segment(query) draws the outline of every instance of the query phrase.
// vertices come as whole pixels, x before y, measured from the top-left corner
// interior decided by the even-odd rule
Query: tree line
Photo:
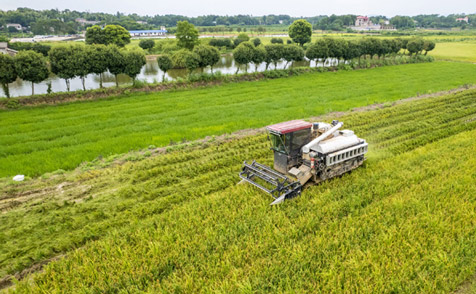
[[[254,64],[256,72],[260,64],[265,63],[267,71],[272,64],[276,70],[278,62],[285,62],[284,69],[291,63],[307,59],[316,62],[316,67],[320,61],[325,64],[332,60],[338,63],[354,60],[381,58],[403,54],[413,55],[426,54],[435,48],[435,42],[419,38],[403,39],[397,38],[391,39],[366,38],[359,40],[349,40],[333,38],[323,38],[303,46],[295,43],[289,44],[278,43],[262,45],[260,39],[244,39],[233,49],[234,60],[238,65],[236,73],[238,73],[241,66],[245,66],[246,72],[249,64]],[[165,73],[172,68],[187,68],[190,75],[195,69],[209,67],[213,70],[213,66],[219,59],[219,51],[211,45],[192,46],[191,50],[185,48],[170,55],[165,53],[157,58],[159,68]],[[209,44],[216,44],[215,39],[211,39]],[[230,44],[234,44],[229,38]]]
[[[249,63],[253,63],[256,71],[259,64],[266,62],[266,71],[270,64],[274,64],[276,70],[277,64],[282,61],[286,62],[284,69],[290,63],[304,60],[304,57],[311,61],[315,61],[317,66],[319,61],[325,64],[330,60],[336,60],[338,64],[342,61],[346,62],[355,59],[368,58],[372,59],[376,57],[380,58],[392,55],[403,54],[407,52],[410,55],[426,54],[435,48],[435,43],[432,41],[427,41],[420,38],[404,39],[387,39],[367,38],[359,40],[349,40],[329,38],[322,38],[313,43],[309,44],[306,49],[295,44],[283,44],[277,43],[264,46],[256,46],[251,42],[246,42],[242,43],[234,49],[233,54],[236,62],[241,65],[245,65],[246,70]]]
[[[83,89],[86,90],[85,77],[90,74],[98,74],[100,78],[100,86],[102,89],[103,73],[108,71],[115,76],[116,82],[116,86],[118,86],[117,76],[120,74],[125,74],[132,78],[134,84],[136,77],[146,63],[145,55],[142,51],[134,50],[124,50],[113,44],[111,45],[96,44],[92,45],[76,44],[52,47],[47,58],[40,53],[31,50],[21,51],[16,56],[12,57],[6,54],[0,54],[0,68],[2,68],[0,75],[0,80],[6,96],[10,98],[9,88],[9,84],[15,81],[17,77],[23,80],[31,82],[32,88],[32,96],[34,93],[34,84],[39,83],[47,79],[51,72],[65,80],[66,85],[68,92],[70,89],[70,80],[74,78],[79,77],[82,81]]]
[[[22,51],[13,58],[7,55],[1,55],[0,62],[0,81],[8,98],[9,96],[8,84],[12,82],[18,77],[32,83],[32,94],[34,94],[34,84],[43,81],[48,78],[50,71],[65,80],[68,92],[70,89],[70,79],[80,77],[85,91],[85,77],[89,74],[98,74],[100,78],[100,87],[102,87],[102,74],[107,71],[114,75],[118,86],[117,75],[122,74],[130,75],[135,85],[135,79],[146,62],[144,51],[131,51],[121,50],[120,47],[130,42],[130,37],[125,29],[119,26],[107,26],[106,28],[94,27],[89,28],[86,34],[86,45],[80,44],[53,47],[49,50],[47,59],[43,54],[30,50]],[[270,64],[274,64],[275,70],[279,61],[286,61],[285,68],[292,62],[301,61],[306,57],[310,60],[315,60],[317,65],[319,61],[326,63],[329,59],[348,61],[355,59],[381,57],[408,51],[409,55],[427,53],[435,48],[435,43],[421,38],[403,39],[398,38],[389,39],[366,38],[359,40],[349,40],[329,38],[322,38],[311,44],[312,27],[310,23],[301,19],[295,21],[289,28],[289,35],[292,39],[291,44],[284,44],[283,39],[275,39],[271,44],[263,46],[259,38],[250,39],[246,34],[242,33],[235,40],[224,39],[225,46],[234,46],[233,54],[235,61],[238,65],[244,65],[247,72],[248,64],[253,63],[256,71],[259,64],[265,62],[267,71]],[[223,45],[216,39],[212,39],[208,45],[199,43],[198,31],[193,24],[184,21],[177,23],[177,46],[181,49],[171,54],[163,54],[157,58],[158,67],[164,72],[163,81],[168,70],[172,68],[187,68],[190,74],[198,68],[202,69],[209,66],[213,73],[213,66],[219,61],[220,55],[219,51],[215,45]],[[151,49],[154,45],[154,40],[142,40],[139,45],[144,49]]]
[[[152,29],[162,26],[173,27],[180,21],[185,21],[201,27],[232,26],[250,26],[289,25],[298,18],[287,15],[276,15],[272,14],[261,16],[241,15],[229,16],[211,15],[192,17],[177,15],[165,15],[143,16],[135,14],[125,14],[121,13],[111,14],[52,9],[48,10],[36,10],[28,8],[19,8],[15,10],[0,11],[0,29],[8,33],[5,23],[17,23],[37,34],[74,34],[83,30],[84,26],[76,21],[77,17],[92,21],[97,21],[102,25],[120,25],[129,30]],[[446,16],[431,13],[431,15],[403,16],[397,16],[390,18],[383,16],[373,16],[369,18],[378,25],[381,21],[388,21],[399,29],[403,29],[415,27],[430,28],[451,28],[455,27],[470,28],[476,27],[476,14],[453,14]],[[314,29],[331,30],[341,31],[354,24],[357,15],[347,14],[349,15],[324,15],[312,16],[303,18],[313,25]],[[456,20],[466,15],[469,19],[469,24]]]

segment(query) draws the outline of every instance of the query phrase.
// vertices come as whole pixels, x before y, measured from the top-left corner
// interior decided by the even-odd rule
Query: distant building
[[[354,26],[350,28],[357,31],[361,31],[382,30],[395,30],[395,27],[391,25],[389,21],[387,20],[385,21],[381,24],[373,24],[369,17],[365,16],[358,16],[355,22],[355,26]]]
[[[464,22],[469,23],[469,19],[467,16],[463,18],[457,18],[456,21],[459,22]]]
[[[149,24],[145,21],[136,21],[136,23],[144,25]]]
[[[16,55],[17,51],[12,49],[8,48],[8,43],[6,42],[0,42],[0,54],[10,54],[8,55],[12,56]]]
[[[11,23],[7,24],[6,23],[6,28],[13,27],[19,31],[23,30],[22,29],[22,28],[21,24]]]
[[[101,22],[99,21],[89,21],[83,18],[76,18],[75,21],[83,26],[90,25],[95,25]]]
[[[129,31],[131,37],[148,37],[161,36],[166,35],[167,31],[164,26],[160,28],[162,29],[158,30],[133,30]]]
[[[365,16],[358,16],[356,19],[355,26],[358,27],[365,27],[372,26],[373,24],[369,17]]]

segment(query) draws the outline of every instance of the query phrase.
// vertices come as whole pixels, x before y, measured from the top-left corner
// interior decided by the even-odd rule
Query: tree
[[[86,46],[86,50],[89,61],[90,72],[99,75],[100,87],[101,89],[103,86],[103,73],[108,70],[107,49],[106,45],[99,44],[94,45]]]
[[[245,65],[245,71],[247,71],[247,67],[248,63],[252,62],[252,60],[254,52],[254,45],[248,42],[244,42],[239,45],[233,51],[233,56],[235,60],[235,62],[239,64],[240,65]],[[237,70],[236,72],[237,74],[239,70],[239,66],[237,66]]]
[[[275,37],[270,40],[271,44],[281,44],[285,43],[283,41],[283,39],[279,38],[275,38]]]
[[[195,69],[199,68],[200,64],[200,56],[197,54],[192,52],[188,52],[188,53],[185,57],[185,65],[189,72],[189,76],[192,74]]]
[[[398,38],[392,40],[391,53],[393,53],[395,57],[399,53],[402,48],[403,44],[402,39]]]
[[[91,60],[86,49],[84,45],[76,44],[71,46],[72,48],[72,66],[74,66],[73,70],[74,70],[76,76],[80,77],[82,84],[84,90],[86,90],[85,83],[85,77],[91,73]]]
[[[105,45],[114,44],[120,47],[124,47],[126,44],[130,43],[130,33],[123,27],[119,25],[107,25],[104,29],[104,36],[106,41]]]
[[[108,25],[103,29],[96,25],[95,26],[89,27],[86,32],[85,38],[86,44],[103,44],[105,45],[114,44],[120,47],[124,47],[126,44],[130,43],[130,33],[123,27],[119,25]]]
[[[85,40],[86,44],[105,44],[106,46],[106,41],[104,36],[104,32],[102,28],[97,25],[95,25],[88,28],[87,28],[85,36]]]
[[[131,77],[133,81],[133,85],[135,85],[136,80],[136,76],[140,73],[142,68],[146,63],[146,59],[145,55],[143,51],[135,50],[131,51],[127,51],[123,53],[124,55],[124,60],[125,64],[124,73]]]
[[[347,43],[346,49],[343,56],[344,60],[352,60],[361,56],[360,43],[356,41],[352,40],[353,41],[346,41]]]
[[[8,33],[17,33],[18,31],[16,28],[11,26],[12,27],[8,27],[7,29]]]
[[[240,33],[234,41],[234,43],[235,47],[236,47],[243,42],[246,42],[250,40],[249,36],[245,33]]]
[[[412,28],[415,27],[415,23],[411,17],[407,16],[398,16],[398,15],[390,19],[390,23],[398,29]]]
[[[214,65],[219,61],[220,55],[218,50],[214,47],[207,45],[197,45],[192,51],[198,55],[200,60],[199,65],[200,69],[205,67],[210,66],[212,71],[213,71],[213,65]]]
[[[312,31],[312,25],[307,21],[303,19],[299,19],[299,20],[294,21],[292,25],[290,26],[288,31],[289,35],[289,36],[293,41],[301,46],[304,46],[302,45],[311,41]]]
[[[283,51],[284,45],[280,44],[273,44],[269,45],[266,45],[265,48],[266,52],[266,56],[267,60],[264,61],[268,61],[274,63],[275,67],[276,70],[277,68],[277,64],[283,57]]]
[[[258,38],[254,38],[252,41],[254,46],[257,47],[261,44],[261,40]]]
[[[168,54],[164,54],[157,57],[157,62],[160,69],[161,70],[164,72],[162,81],[164,82],[165,80],[165,76],[167,71],[171,69],[173,66],[172,60]]]
[[[423,50],[425,50],[425,54],[426,56],[428,52],[433,50],[434,49],[436,45],[435,42],[429,40],[425,40],[423,46]]]
[[[407,49],[407,45],[409,41],[409,39],[405,38],[403,39],[401,39],[401,48],[404,49],[403,55],[404,53],[405,55],[405,50]]]
[[[141,40],[139,43],[139,47],[140,47],[145,50],[147,50],[152,49],[155,45],[155,44],[154,40],[150,39],[144,39],[146,40]]]
[[[258,46],[254,48],[252,57],[251,62],[253,62],[255,66],[255,73],[258,69],[259,64],[260,64],[266,60],[266,51],[264,47],[262,46]]]
[[[283,57],[286,61],[284,68],[286,68],[289,62],[303,61],[305,53],[303,48],[293,44],[290,45],[285,45],[283,48]]]
[[[180,21],[178,22],[177,23],[177,29],[176,34],[175,34],[178,41],[177,44],[179,47],[189,49],[187,50],[191,50],[193,49],[195,45],[199,44],[198,36],[199,36],[198,30],[196,29],[194,25],[189,23],[186,21]]]
[[[413,53],[417,54],[423,50],[424,48],[424,42],[422,38],[414,38],[410,40],[409,41],[407,44],[407,49],[411,56]]]
[[[32,95],[34,95],[34,84],[39,83],[47,79],[49,75],[48,67],[45,59],[43,55],[31,50],[19,52],[15,57],[15,65],[16,71],[19,77],[24,80],[32,82]]]
[[[125,58],[123,52],[119,50],[118,46],[114,45],[109,45],[107,49],[107,53],[108,67],[109,72],[115,76],[116,87],[119,87],[118,79],[118,75],[124,73],[125,73],[125,69],[126,65],[125,62]]]
[[[51,66],[51,71],[60,78],[64,79],[67,87],[67,91],[70,91],[70,80],[78,75],[78,67],[82,66],[82,64],[76,60],[77,53],[75,49],[72,45],[64,45],[62,46],[56,46],[51,49],[49,53],[50,64]]]
[[[17,77],[17,72],[15,66],[14,58],[7,54],[0,54],[0,84],[1,82],[6,97],[10,99],[9,84],[10,83],[11,83],[15,81]]]
[[[342,39],[326,38],[325,40],[327,44],[329,57],[337,59],[338,64],[339,60],[344,56],[344,53],[346,49],[347,43]]]
[[[318,60],[322,60],[323,64],[327,61],[326,60],[329,56],[329,51],[328,46],[326,40],[322,39],[319,39],[309,47],[306,52],[306,57],[311,60],[316,60],[316,68],[318,65]]]
[[[375,54],[376,55],[377,55],[379,51],[380,46],[380,42],[378,39],[374,38],[364,38],[366,39],[362,39],[360,44],[361,46],[363,56],[364,55],[370,55],[371,60]]]
[[[392,40],[388,39],[382,39],[384,40],[379,40],[379,48],[378,52],[379,60],[382,56],[384,57],[392,51]]]

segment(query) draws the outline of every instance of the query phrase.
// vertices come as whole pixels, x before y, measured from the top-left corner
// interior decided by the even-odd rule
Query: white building
[[[355,26],[358,27],[365,27],[372,26],[373,24],[369,17],[365,16],[358,16],[356,19]]]
[[[158,30],[133,30],[129,31],[131,37],[151,37],[162,36],[166,35],[167,31],[164,26],[160,28],[162,29]]]
[[[469,23],[469,19],[467,16],[463,18],[457,18],[456,21],[459,22],[464,22]]]
[[[21,24],[11,23],[7,24],[6,25],[7,30],[9,27],[13,27],[19,31],[23,30],[22,29],[22,28]]]
[[[89,21],[83,18],[76,18],[75,21],[83,26],[88,25],[95,25],[101,22],[99,21]]]
[[[395,30],[395,27],[392,26],[388,20],[385,21],[381,24],[373,24],[369,17],[365,16],[358,16],[356,19],[355,26],[351,27],[351,29],[358,31],[363,31],[384,30]]]
[[[6,42],[0,42],[0,54],[8,54],[12,56],[16,55],[17,51],[12,49],[8,48],[8,43]]]

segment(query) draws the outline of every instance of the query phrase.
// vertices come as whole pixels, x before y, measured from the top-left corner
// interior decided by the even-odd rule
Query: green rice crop
[[[60,169],[69,170],[76,168],[81,162],[93,160],[99,156],[108,156],[146,147],[150,145],[165,146],[172,142],[202,138],[208,135],[218,135],[248,128],[255,128],[285,120],[319,115],[332,111],[345,111],[355,107],[395,100],[420,94],[445,90],[474,82],[475,65],[446,62],[413,64],[347,72],[316,73],[281,79],[231,84],[207,88],[138,94],[95,101],[70,103],[53,106],[42,106],[10,111],[0,111],[0,177],[24,174],[31,177]]]
[[[181,150],[121,165],[63,176],[58,179],[39,180],[1,188],[6,198],[44,190],[51,191],[48,198],[28,201],[2,213],[0,217],[0,267],[11,273],[60,253],[69,252],[66,257],[49,264],[44,271],[21,282],[13,289],[17,292],[72,293],[114,293],[119,292],[182,293],[242,293],[310,292],[335,293],[431,293],[452,291],[476,272],[476,212],[476,162],[474,138],[476,134],[476,90],[468,90],[454,94],[400,103],[369,111],[348,113],[339,119],[371,144],[368,159],[363,167],[343,176],[306,189],[301,197],[276,207],[268,206],[272,198],[249,185],[235,185],[238,181],[237,173],[243,160],[255,159],[268,165],[272,163],[272,155],[263,134]],[[58,193],[57,183],[70,183],[71,188]]]

